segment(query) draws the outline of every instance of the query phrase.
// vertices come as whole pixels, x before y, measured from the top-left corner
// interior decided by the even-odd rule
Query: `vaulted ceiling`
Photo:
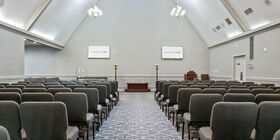
[[[182,6],[186,11],[186,18],[189,20],[208,46],[214,45],[226,40],[239,36],[243,34],[257,30],[262,27],[272,25],[280,22],[280,0],[174,0],[175,3]],[[19,30],[25,31],[48,41],[64,46],[83,20],[87,15],[87,10],[95,4],[97,0],[0,0],[0,24],[2,25],[7,24],[12,27]],[[171,8],[166,11],[171,11],[172,7]]]

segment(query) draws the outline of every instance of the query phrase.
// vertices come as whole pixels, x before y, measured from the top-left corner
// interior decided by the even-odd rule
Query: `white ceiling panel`
[[[227,0],[228,2],[238,15],[247,27],[252,30],[263,26],[273,22],[280,19],[280,0]],[[249,9],[250,8],[253,10],[249,13],[251,14],[245,14],[245,10]]]
[[[64,45],[85,17],[87,14],[87,10],[94,4],[96,0],[52,0],[52,1],[42,14],[37,21],[32,27],[30,30],[30,32],[34,33],[44,38],[55,41],[57,43]]]
[[[4,0],[4,4],[1,8],[0,6],[0,21],[4,22],[13,26],[23,29],[25,29],[30,19],[36,12],[47,0]]]
[[[200,34],[207,44],[208,45],[212,45],[243,33],[243,31],[237,23],[224,6],[221,2],[220,0],[175,0],[178,4],[182,6],[186,11],[186,16]],[[231,23],[230,25],[224,20],[228,17]]]

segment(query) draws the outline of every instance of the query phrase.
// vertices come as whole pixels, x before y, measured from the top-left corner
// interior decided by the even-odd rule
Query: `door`
[[[233,79],[239,81],[246,81],[246,62],[245,55],[241,56],[236,56],[234,57],[233,70]]]

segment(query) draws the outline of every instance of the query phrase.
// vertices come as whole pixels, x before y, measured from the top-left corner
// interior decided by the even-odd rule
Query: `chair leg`
[[[89,140],[89,126],[87,124],[87,140]]]
[[[178,118],[178,113],[176,113],[176,123],[177,133],[179,131],[179,127]]]
[[[95,129],[94,120],[92,124],[93,136],[93,140],[95,137]]]
[[[182,139],[184,139],[184,126],[185,124],[183,120],[182,129]]]
[[[188,134],[188,140],[192,139],[191,138],[190,127],[188,124],[187,128]]]
[[[172,120],[173,118],[173,127],[175,124],[175,113],[173,111],[172,115],[173,113],[172,117],[173,115]]]

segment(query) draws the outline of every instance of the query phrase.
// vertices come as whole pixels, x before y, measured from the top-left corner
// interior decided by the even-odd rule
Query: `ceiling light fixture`
[[[170,14],[172,15],[170,16],[174,16],[178,18],[185,15],[186,13],[186,11],[180,6],[178,5],[172,9]]]
[[[93,8],[91,7],[88,11],[88,15],[95,18],[99,17],[103,15],[103,11],[99,9],[95,4]]]

